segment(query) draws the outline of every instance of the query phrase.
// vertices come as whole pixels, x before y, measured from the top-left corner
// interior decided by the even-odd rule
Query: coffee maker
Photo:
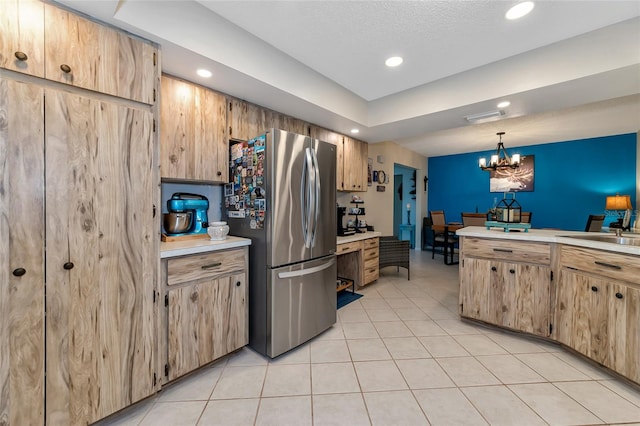
[[[337,236],[344,236],[353,235],[357,232],[354,228],[344,227],[344,217],[348,208],[344,207],[337,206]]]
[[[189,227],[186,231],[179,234],[171,234],[174,235],[182,235],[207,234],[208,220],[207,211],[209,207],[209,202],[206,196],[196,194],[186,193],[174,193],[171,198],[167,202],[167,209],[169,213],[180,213],[191,212],[191,223]]]

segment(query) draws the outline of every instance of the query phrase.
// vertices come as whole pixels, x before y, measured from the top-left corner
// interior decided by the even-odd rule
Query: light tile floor
[[[101,425],[278,425],[348,425],[408,426],[413,425],[543,425],[640,424],[640,391],[611,376],[607,372],[553,344],[463,322],[458,318],[458,267],[444,265],[441,258],[431,259],[428,252],[413,251],[411,257],[411,281],[406,280],[406,271],[386,267],[377,282],[359,291],[365,296],[338,311],[338,323],[320,336],[275,360],[270,360],[245,348],[166,387],[158,394],[102,421]]]

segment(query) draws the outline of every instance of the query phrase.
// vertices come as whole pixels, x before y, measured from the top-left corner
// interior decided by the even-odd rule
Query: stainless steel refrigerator
[[[335,146],[309,137],[271,128],[263,134],[246,142],[233,142],[230,146],[230,183],[225,186],[224,204],[231,235],[250,238],[249,305],[249,343],[252,348],[265,355],[274,358],[307,341],[336,323],[336,210],[336,155]]]

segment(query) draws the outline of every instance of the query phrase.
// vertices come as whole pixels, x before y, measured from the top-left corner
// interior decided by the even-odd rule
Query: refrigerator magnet
[[[253,229],[257,229],[257,223],[255,219],[251,219],[250,224],[250,228]]]

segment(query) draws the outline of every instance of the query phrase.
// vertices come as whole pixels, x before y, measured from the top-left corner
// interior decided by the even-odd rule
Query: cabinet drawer
[[[628,255],[572,246],[561,246],[561,266],[570,268],[607,277],[614,280],[619,280],[634,283],[640,283],[640,258],[635,256]]]
[[[367,284],[378,279],[379,277],[379,271],[377,259],[376,262],[372,261],[365,262],[364,273],[364,281],[363,279],[364,284]]]
[[[360,240],[355,242],[345,243],[337,245],[336,253],[337,255],[341,254],[360,250],[362,248],[362,244]]]
[[[497,239],[484,239],[465,237],[463,241],[463,252],[465,256],[480,257],[520,262],[528,262],[542,264],[550,264],[550,245],[546,243],[537,243],[518,241],[512,241]]]
[[[377,263],[379,256],[379,250],[378,246],[373,248],[365,249],[364,252],[364,257],[363,259],[365,262],[369,260],[375,260]]]
[[[379,239],[377,238],[370,238],[363,241],[363,245],[365,249],[377,247],[379,246]]]
[[[207,278],[214,278],[237,271],[244,270],[245,266],[245,253],[244,249],[236,249],[227,251],[196,255],[167,260],[167,281],[168,285],[174,285]]]

